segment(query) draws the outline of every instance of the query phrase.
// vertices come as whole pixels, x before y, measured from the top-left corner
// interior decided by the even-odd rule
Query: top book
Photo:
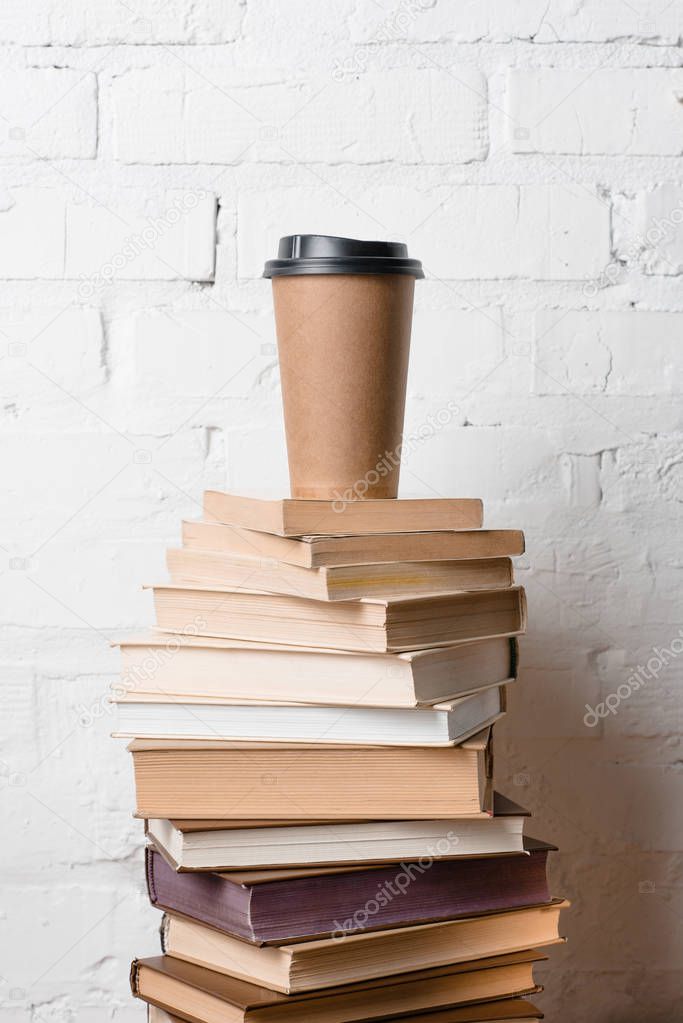
[[[204,513],[207,520],[283,536],[337,535],[438,531],[449,530],[479,529],[483,521],[483,507],[480,499],[396,499],[357,501],[352,502],[292,499],[266,499],[234,495],[215,491],[206,491],[204,497]]]

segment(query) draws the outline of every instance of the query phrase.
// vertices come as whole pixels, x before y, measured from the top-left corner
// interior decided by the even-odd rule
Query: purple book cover
[[[256,884],[239,884],[213,872],[176,873],[156,850],[148,849],[146,863],[148,889],[152,904],[258,944],[281,943],[318,937],[446,920],[550,902],[546,873],[548,845],[534,842],[530,854],[455,860],[429,860],[388,865],[379,869],[282,880]]]

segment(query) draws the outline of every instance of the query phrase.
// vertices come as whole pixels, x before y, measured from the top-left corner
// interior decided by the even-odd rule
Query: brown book
[[[243,640],[174,634],[159,631],[138,637],[132,637],[121,643],[123,682],[111,686],[121,699],[134,699],[146,696],[217,701],[290,701],[301,704],[406,707],[439,703],[492,685],[514,680],[517,670],[517,640],[505,637],[395,654],[366,653],[287,646],[282,644],[256,644]]]
[[[420,1013],[400,1018],[411,1023],[534,1023],[544,1015],[535,1005],[523,998],[506,999],[491,1002],[479,1003],[424,1014]],[[148,1023],[184,1023],[180,1019],[155,1006],[149,1005]]]
[[[516,635],[524,631],[526,623],[526,607],[523,588],[519,587],[406,598],[365,598],[361,600],[326,602],[291,596],[233,591],[216,587],[209,589],[167,585],[154,587],[157,621],[160,628],[173,632],[188,632],[195,627],[204,635],[365,652],[396,652],[448,645],[461,641]]]
[[[351,1023],[446,1009],[467,1004],[530,994],[540,990],[533,980],[533,964],[546,958],[535,950],[419,972],[397,978],[387,978],[320,991],[286,995],[167,956],[134,961],[131,970],[131,988],[135,996],[170,1012],[178,1012],[188,1023],[274,1023],[279,1019],[296,1023],[338,1023],[342,1020]]]
[[[402,820],[485,816],[492,806],[491,761],[487,734],[474,737],[458,747],[432,748],[408,747],[362,747],[179,740],[134,740],[128,747],[133,755],[138,815],[147,818],[229,818]]]
[[[520,530],[461,530],[358,535],[285,537],[215,522],[185,521],[182,525],[183,547],[194,550],[206,550],[260,558],[270,558],[295,566],[309,568],[392,563],[483,559],[518,556],[525,552],[524,535]]]
[[[380,930],[346,933],[342,939],[330,937],[275,946],[255,945],[195,920],[169,913],[164,918],[162,929],[162,948],[168,955],[287,994],[365,981],[384,976],[401,974],[521,951],[562,941],[558,932],[560,911],[569,904],[556,899],[553,903],[434,923]]]
[[[266,499],[208,491],[204,494],[204,514],[208,521],[228,524],[283,536],[365,534],[444,530],[477,529],[482,526],[483,510],[481,499],[392,499],[345,502],[337,501],[293,499]]]
[[[266,558],[183,548],[167,550],[167,565],[173,584],[187,586],[217,586],[232,589],[286,594],[325,601],[349,600],[377,596],[409,596],[490,589],[511,586],[513,579],[512,564],[509,558],[452,561],[406,562],[313,568],[305,568]]]

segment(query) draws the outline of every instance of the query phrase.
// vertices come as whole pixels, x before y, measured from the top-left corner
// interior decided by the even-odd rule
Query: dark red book
[[[264,871],[257,882],[241,883],[223,873],[179,873],[173,870],[158,852],[148,848],[146,863],[148,890],[153,906],[176,913],[256,944],[277,944],[320,937],[435,922],[542,904],[550,901],[546,872],[547,852],[554,847],[526,838],[528,854],[454,860],[436,860],[387,865],[373,869],[323,873],[318,876],[294,877],[269,881]]]

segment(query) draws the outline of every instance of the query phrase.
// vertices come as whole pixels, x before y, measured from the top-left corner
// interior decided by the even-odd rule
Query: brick
[[[290,188],[267,192],[243,191],[240,196],[238,215],[242,228],[238,241],[238,276],[257,277],[262,271],[264,253],[275,252],[278,236],[292,232],[357,233],[371,238],[379,233],[408,240],[411,250],[423,260],[428,275],[448,280],[505,279],[572,280],[598,276],[610,258],[610,210],[594,191],[573,185],[492,185],[446,187],[425,191],[386,187],[343,196],[321,188]]]
[[[89,301],[113,280],[212,280],[214,270],[216,197],[204,191],[170,190],[152,200],[133,189],[121,191],[118,201],[97,204],[94,200],[73,201],[57,190],[46,188],[13,188],[0,197],[0,279],[59,279],[64,277],[81,279],[77,296],[83,301]]]
[[[273,67],[308,68],[318,62],[328,74],[332,71],[334,54],[348,37],[348,22],[357,4],[357,0],[317,0],[314,5],[305,0],[290,0],[285,6],[278,0],[254,0],[247,4],[242,29],[243,44],[255,64],[264,63]]]
[[[428,0],[377,0],[372,5],[358,4],[350,23],[352,40],[358,44],[358,50],[346,59],[348,70],[362,71],[371,59],[377,59],[379,47],[395,42],[472,42],[481,41],[506,42],[516,39],[541,43],[555,43],[559,41],[598,42],[626,39],[678,45],[680,32],[680,16],[675,4],[643,3],[627,7],[619,0],[585,0],[581,3],[566,4],[566,0],[514,0],[502,6],[493,0],[469,0],[458,7],[457,18],[447,3]]]
[[[228,163],[261,159],[266,162],[343,163],[370,163],[392,161],[407,163],[462,163],[485,158],[488,146],[486,78],[478,72],[458,67],[443,70],[431,69],[379,72],[337,83],[330,76],[304,84],[246,86],[236,82],[235,75],[211,68],[202,71],[201,77],[190,69],[136,70],[115,78],[112,86],[115,115],[115,150],[118,160],[129,163]]]
[[[0,309],[0,352],[5,358],[0,386],[0,392],[5,400],[11,402],[15,409],[31,410],[35,403],[52,406],[67,403],[77,396],[83,397],[104,382],[105,372],[102,362],[103,331],[99,313],[94,309],[72,306],[52,307],[30,309]]]
[[[23,70],[3,70],[0,74],[0,157],[22,157],[26,159],[91,158],[97,154],[97,99],[95,74],[67,69],[31,69]]]
[[[628,5],[619,0],[586,0],[579,4],[568,4],[563,0],[551,0],[535,34],[535,42],[553,43],[557,41],[599,42],[623,39],[678,45],[680,37],[680,13],[674,4],[661,4],[652,0],[644,3]]]
[[[371,5],[357,3],[354,15],[350,20],[351,37],[360,46],[345,65],[348,71],[362,71],[370,59],[376,59],[378,47],[397,41],[438,42],[446,39],[458,42],[472,42],[482,40],[504,42],[512,39],[532,37],[541,23],[547,4],[536,0],[513,0],[502,7],[493,0],[470,0],[460,5],[456,14],[447,3],[433,3],[429,0],[379,0]]]
[[[538,311],[535,318],[534,391],[539,394],[582,394],[641,395],[680,394],[683,387],[683,353],[680,342],[683,313],[637,311],[570,311],[558,309]]]
[[[65,239],[65,220],[66,202],[59,192],[46,188],[18,188],[0,194],[0,279],[21,279],[58,278],[62,276]]]
[[[468,428],[454,429],[448,425],[426,437],[423,443],[414,445],[406,458],[401,478],[404,495],[431,493],[435,496],[459,495],[465,497],[480,497],[485,494],[489,502],[508,501],[514,504],[539,499],[541,494],[546,503],[563,500],[563,483],[557,462],[555,444],[548,432],[528,429]]]
[[[121,200],[114,207],[97,205],[90,202],[72,203],[67,206],[65,276],[82,279],[80,293],[85,300],[91,297],[91,291],[107,285],[108,280],[183,280],[205,281],[213,279],[215,242],[215,197],[201,189],[193,191],[168,190],[153,202],[146,203],[141,195],[121,193]]]
[[[492,377],[496,369],[505,358],[505,341],[502,310],[498,308],[459,310],[426,310],[418,305],[414,319],[407,393],[414,397],[452,396],[466,394]],[[435,374],[435,367],[441,371]]]
[[[228,468],[227,477],[223,485],[223,489],[232,489],[237,493],[264,492],[275,494],[286,494],[289,490],[289,483],[283,422],[281,421],[275,425],[255,425],[248,429],[240,429],[232,432],[227,436]],[[263,456],[266,450],[268,454],[267,463]]]
[[[206,399],[212,396],[223,399],[234,397],[249,398],[264,372],[278,362],[272,316],[236,313],[228,309],[213,308],[209,310],[161,310],[140,313],[135,319],[132,350],[134,385],[140,401],[165,403],[185,398]]]
[[[56,45],[73,46],[118,43],[209,43],[230,42],[237,37],[242,14],[239,0],[204,0],[200,6],[188,0],[138,0],[134,5],[112,4],[105,0],[72,0],[67,4],[54,0],[8,0],[3,6],[3,16],[0,22],[0,42],[30,45]]]
[[[683,186],[666,183],[638,193],[633,197],[620,196],[615,205],[615,244],[617,257],[626,264],[640,269],[647,275],[675,276],[683,273]]]
[[[570,154],[679,155],[681,148],[679,138],[683,115],[680,98],[683,93],[683,69],[646,69],[598,70],[587,68],[579,70],[514,70],[509,73],[507,86],[508,136],[513,151]]]

